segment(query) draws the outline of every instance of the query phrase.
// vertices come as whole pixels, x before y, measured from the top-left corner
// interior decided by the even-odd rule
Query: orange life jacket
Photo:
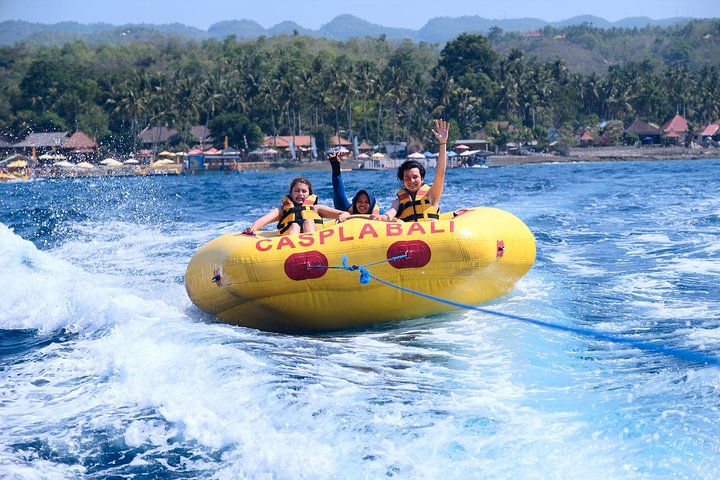
[[[434,206],[429,200],[428,196],[428,192],[430,188],[427,184],[423,184],[415,194],[414,200],[410,193],[405,188],[401,188],[397,193],[400,203],[396,217],[406,222],[421,221],[430,221],[439,219],[439,208]]]
[[[322,226],[323,222],[319,214],[315,211],[314,206],[317,202],[317,196],[313,194],[308,196],[301,204],[297,204],[287,195],[283,196],[282,203],[282,214],[277,226],[280,235],[286,235],[288,230],[292,224],[297,222],[301,224],[305,219],[312,219],[315,224]]]

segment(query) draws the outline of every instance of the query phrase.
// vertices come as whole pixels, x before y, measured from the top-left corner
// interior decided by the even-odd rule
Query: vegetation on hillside
[[[538,38],[494,30],[487,36],[464,33],[440,48],[435,44],[389,41],[384,37],[334,41],[297,35],[240,40],[234,37],[196,42],[160,35],[152,41],[91,47],[79,40],[58,46],[32,47],[20,44],[0,48],[0,126],[6,139],[21,139],[30,131],[83,130],[111,150],[125,153],[137,148],[137,134],[146,126],[168,126],[180,131],[177,141],[183,146],[193,146],[191,125],[208,124],[220,144],[227,134],[231,146],[241,149],[255,149],[264,134],[310,134],[318,137],[320,149],[331,135],[355,136],[373,143],[394,140],[429,146],[432,139],[428,136],[430,120],[441,115],[453,124],[453,138],[473,138],[484,126],[498,141],[543,141],[549,128],[595,127],[602,119],[627,124],[637,117],[659,124],[680,112],[696,127],[720,118],[719,20],[704,20],[667,28],[599,30],[587,25],[557,29],[547,27]],[[568,64],[580,44],[595,57],[594,64],[622,48],[627,62],[606,61],[607,69],[571,69]],[[639,57],[633,44],[645,44],[652,54]],[[555,56],[539,53],[543,44],[553,45]]]
[[[561,28],[545,27],[536,35],[491,29],[488,36],[499,53],[506,54],[514,49],[521,50],[527,57],[536,57],[541,61],[551,61],[556,57],[562,57],[572,71],[587,73],[606,73],[611,65],[620,65],[630,62],[652,62],[657,68],[682,64],[695,71],[707,66],[720,65],[720,20],[706,20],[686,23],[668,27],[649,26],[642,28],[598,28],[588,24],[583,24]]]

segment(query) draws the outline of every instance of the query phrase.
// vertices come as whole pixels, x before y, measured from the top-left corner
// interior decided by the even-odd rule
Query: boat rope
[[[319,266],[310,268],[333,268],[351,271],[360,271],[360,284],[367,284],[372,279],[390,287],[418,296],[462,309],[471,310],[491,315],[519,321],[541,327],[579,335],[613,343],[625,344],[638,349],[657,353],[678,358],[693,363],[720,365],[720,358],[685,349],[672,347],[658,343],[639,340],[610,334],[588,328],[569,326],[510,313],[506,313],[449,300],[404,287],[382,279],[370,273],[367,267],[408,257],[407,251],[405,254],[376,262],[363,265],[349,265],[346,256],[342,256],[342,266]]]
[[[350,271],[360,271],[360,284],[368,284],[372,276],[366,267],[373,266],[382,263],[390,262],[409,257],[409,253],[405,252],[404,254],[398,255],[387,259],[369,263],[364,265],[348,265],[347,256],[341,256],[342,264],[343,265],[339,266],[308,265],[308,268],[340,269]],[[381,281],[377,277],[376,280]]]

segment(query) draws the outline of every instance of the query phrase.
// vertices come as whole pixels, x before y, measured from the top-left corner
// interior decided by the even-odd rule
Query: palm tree
[[[358,65],[357,72],[357,81],[358,89],[362,96],[362,106],[363,126],[364,136],[367,140],[370,138],[368,128],[368,114],[369,114],[367,106],[369,98],[374,94],[378,80],[379,72],[374,63],[367,61],[363,61]]]
[[[226,84],[226,80],[230,75],[226,72],[218,71],[212,72],[207,73],[201,84],[197,97],[197,106],[199,111],[200,106],[204,105],[205,122],[204,126],[207,133],[209,124],[216,111],[221,105],[226,104],[226,99],[225,92],[227,92]]]
[[[141,71],[136,71],[116,82],[107,82],[105,104],[111,114],[119,115],[125,121],[129,122],[130,138],[133,144],[129,145],[131,151],[135,150],[137,140],[140,129],[139,124],[141,119],[147,112],[146,97],[143,89],[144,85],[144,75]]]
[[[283,61],[277,70],[275,78],[275,91],[281,110],[286,117],[287,125],[287,133],[293,136],[296,132],[293,119],[297,114],[297,107],[300,96],[300,74],[294,67]]]
[[[180,131],[180,137],[183,144],[187,144],[188,135],[192,126],[199,117],[200,105],[202,105],[200,97],[200,89],[203,85],[199,85],[198,77],[192,76],[173,77],[172,82],[173,86],[171,90],[172,94],[172,98],[171,109],[174,120],[171,124]]]
[[[402,103],[406,120],[404,130],[404,134],[405,140],[409,143],[412,138],[421,138],[427,134],[426,128],[427,118],[430,103],[428,95],[429,85],[422,72],[416,72],[409,85],[406,100]]]
[[[377,103],[376,137],[376,142],[377,144],[381,143],[382,139],[386,137],[384,117],[385,118],[383,109],[386,100],[390,94],[390,87],[383,73],[377,79],[376,87]]]
[[[600,97],[600,93],[598,89],[598,86],[600,79],[596,73],[592,72],[583,83],[583,87],[581,91],[582,100],[584,111],[586,115],[599,114],[599,106],[601,102]]]
[[[693,87],[690,74],[685,64],[676,64],[669,68],[665,74],[664,84],[668,97],[669,104],[672,110],[686,114],[686,109],[692,96]]]
[[[514,48],[506,57],[498,62],[498,73],[496,74],[498,86],[495,112],[496,116],[501,110],[505,118],[511,118],[511,114],[515,114],[519,112],[521,94],[520,93],[521,85],[525,87],[524,83],[525,75],[525,64],[523,60],[523,53]]]
[[[449,106],[451,91],[453,86],[454,80],[449,74],[447,70],[443,67],[438,66],[434,70],[432,76],[432,85],[433,99],[435,103],[434,110],[430,113],[434,117],[446,117],[446,111],[448,104]]]
[[[390,102],[391,107],[390,116],[387,120],[389,121],[393,141],[397,141],[397,133],[400,104],[403,99],[407,97],[408,90],[408,86],[405,81],[405,73],[396,66],[390,65],[384,70],[385,81],[389,88],[386,95]]]
[[[720,91],[720,72],[716,66],[704,67],[700,72],[698,78],[695,98],[693,104],[697,104],[698,116],[706,123],[720,119],[720,98],[717,96]]]
[[[335,116],[335,130],[337,135],[342,130],[340,124],[340,111],[345,110],[349,131],[352,132],[352,115],[350,109],[355,88],[352,76],[353,74],[353,68],[349,60],[346,56],[341,56],[333,62],[333,67],[326,72],[326,80],[328,89],[327,98],[328,104],[333,108]]]
[[[327,78],[326,73],[328,66],[323,56],[317,55],[312,58],[308,68],[306,79],[307,103],[310,113],[310,125],[314,130],[324,125],[324,93],[326,89],[325,79]]]
[[[633,108],[631,103],[632,95],[631,87],[625,71],[620,67],[612,65],[609,69],[609,75],[602,80],[600,88],[603,108],[600,115],[608,120],[613,119],[623,120],[626,116],[631,117],[633,112]]]

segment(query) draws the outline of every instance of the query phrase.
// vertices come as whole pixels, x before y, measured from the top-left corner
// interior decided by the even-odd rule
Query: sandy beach
[[[491,155],[486,158],[486,165],[490,167],[497,167],[522,164],[545,163],[603,162],[618,161],[647,161],[670,160],[695,160],[720,158],[720,151],[716,149],[696,147],[689,148],[683,147],[671,147],[654,146],[650,147],[601,147],[571,148],[566,155],[556,154],[512,155]],[[329,169],[329,165],[325,160],[299,163],[271,163],[264,167],[255,168],[255,170],[272,171],[282,170]],[[343,165],[354,170],[359,170],[360,161],[350,159],[345,161]]]
[[[600,147],[574,148],[570,149],[567,155],[551,155],[547,154],[541,155],[495,155],[487,157],[486,164],[490,166],[501,166],[534,163],[561,163],[584,162],[629,161],[683,160],[691,160],[715,158],[720,157],[718,150],[698,147],[687,148],[678,146],[674,147],[650,146],[652,147]]]
[[[694,147],[690,148],[680,147],[604,147],[572,148],[565,154],[501,155],[491,155],[486,158],[485,166],[498,167],[514,165],[542,163],[568,163],[591,162],[683,160],[696,160],[720,158],[720,151],[714,148]],[[186,174],[200,173],[183,169],[179,163],[160,167],[111,168],[98,166],[91,170],[51,171],[44,169],[21,170],[5,174],[0,180],[13,180],[30,178],[61,177],[118,176]],[[330,168],[328,161],[312,161],[308,162],[279,162],[267,163],[261,162],[241,163],[242,170],[251,171],[325,170]],[[342,163],[349,170],[362,170],[360,161],[349,159]],[[456,165],[450,164],[450,168]]]

